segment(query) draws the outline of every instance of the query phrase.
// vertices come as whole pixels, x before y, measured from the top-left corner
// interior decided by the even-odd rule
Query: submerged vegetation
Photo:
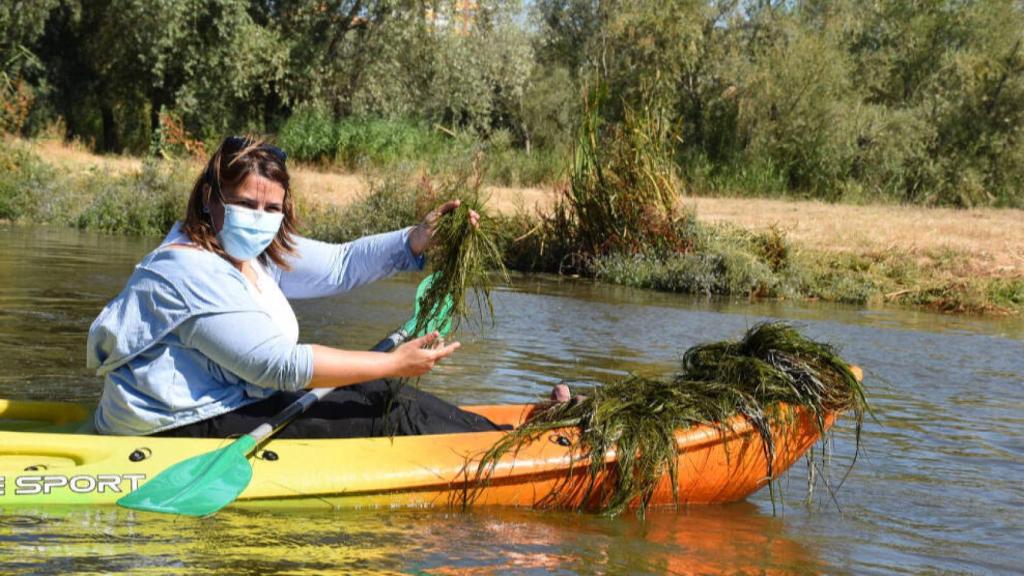
[[[769,482],[777,479],[773,430],[788,423],[784,405],[810,411],[823,435],[828,414],[851,411],[854,418],[858,450],[863,419],[868,408],[863,387],[848,365],[831,346],[806,339],[790,326],[782,323],[764,323],[751,328],[741,340],[698,345],[685,352],[680,370],[670,378],[658,379],[633,376],[585,389],[586,396],[535,410],[525,423],[502,438],[480,459],[474,479],[477,487],[484,486],[503,456],[558,429],[576,428],[579,436],[572,449],[573,459],[586,467],[589,483],[581,502],[592,502],[591,496],[599,497],[598,510],[615,516],[631,505],[644,510],[660,479],[668,475],[676,502],[681,497],[677,492],[677,431],[701,424],[716,426],[726,435],[731,418],[742,415],[751,423],[763,441]],[[595,493],[610,466],[614,488],[606,493]],[[616,463],[609,465],[604,456],[614,450]]]

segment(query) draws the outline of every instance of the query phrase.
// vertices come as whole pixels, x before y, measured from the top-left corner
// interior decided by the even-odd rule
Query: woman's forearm
[[[370,381],[395,375],[396,371],[395,357],[391,354],[366,351],[349,351],[318,345],[312,345],[313,359],[313,375],[309,388],[328,387],[338,387]]]
[[[436,332],[402,343],[391,353],[352,351],[343,350],[316,345],[310,346],[312,353],[312,378],[309,384],[309,388],[326,387],[339,387],[389,377],[414,377],[423,375],[430,371],[438,361],[451,355],[459,346],[458,342],[443,344]]]

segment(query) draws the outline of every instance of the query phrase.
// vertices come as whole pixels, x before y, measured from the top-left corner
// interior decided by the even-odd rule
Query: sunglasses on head
[[[238,136],[230,136],[225,139],[225,147],[236,151],[244,149],[247,146],[252,144],[253,140],[246,137]],[[286,163],[287,155],[281,148],[265,143],[258,148],[270,153],[282,163]]]

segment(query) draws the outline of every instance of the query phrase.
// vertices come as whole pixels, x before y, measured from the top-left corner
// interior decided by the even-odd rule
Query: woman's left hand
[[[461,200],[450,200],[427,214],[422,222],[413,229],[409,237],[409,246],[414,255],[418,256],[424,253],[431,244],[433,234],[441,217],[453,211],[460,206]],[[471,225],[475,227],[479,225],[479,215],[475,210],[470,210],[469,215]]]

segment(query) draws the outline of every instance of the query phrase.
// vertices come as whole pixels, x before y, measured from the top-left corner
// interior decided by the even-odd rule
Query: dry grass
[[[365,196],[368,189],[367,180],[360,175],[322,171],[306,166],[300,165],[290,169],[296,193],[320,202],[328,203],[341,207],[345,206]],[[538,188],[518,188],[494,186],[483,186],[483,195],[488,198],[488,207],[493,213],[510,215],[522,212],[533,214],[539,211],[546,211],[554,202],[554,191]]]
[[[302,165],[288,168],[292,178],[292,186],[296,193],[314,201],[344,206],[364,196],[369,189],[366,180],[357,175],[326,172],[319,171]]]
[[[76,143],[66,143],[59,140],[39,140],[31,143],[37,153],[47,162],[64,168],[72,172],[80,172],[103,171],[116,175],[142,172],[142,162],[139,158],[113,155],[98,155],[91,152],[83,145]]]
[[[1024,211],[1007,209],[978,209],[964,210],[885,205],[836,205],[813,201],[723,198],[701,198],[685,198],[684,204],[695,211],[702,220],[732,223],[747,229],[760,230],[776,225],[794,242],[812,249],[860,254],[877,254],[896,250],[917,254],[926,259],[931,254],[947,251],[957,252],[969,260],[966,267],[972,273],[987,276],[1011,277],[1024,275]]]

